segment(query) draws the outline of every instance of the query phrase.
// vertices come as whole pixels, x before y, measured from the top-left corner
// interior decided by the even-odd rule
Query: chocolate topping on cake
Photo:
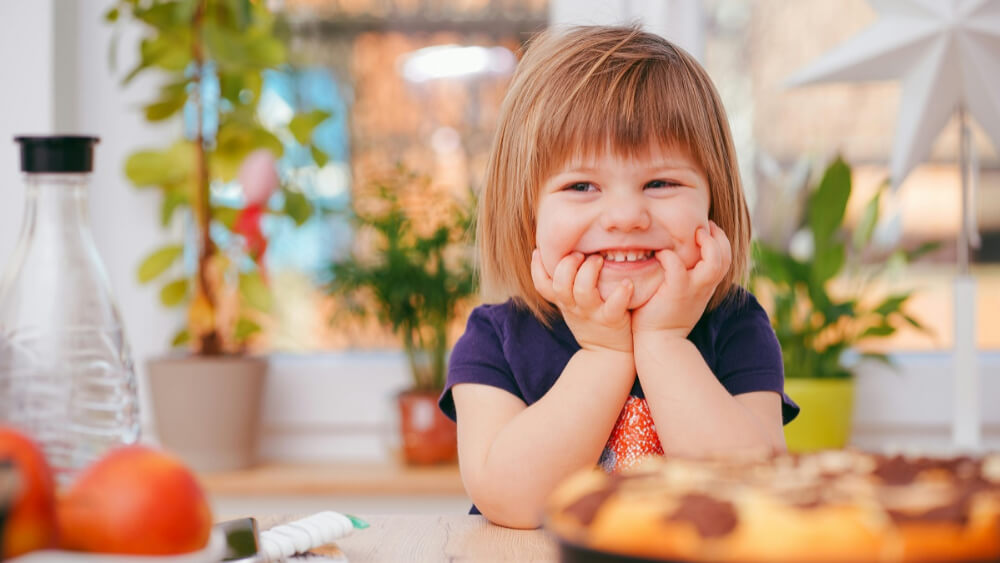
[[[563,512],[573,516],[584,525],[590,525],[593,521],[598,511],[608,498],[614,494],[617,487],[612,486],[587,493],[575,501],[564,508]]]
[[[737,526],[738,518],[734,505],[727,501],[722,501],[704,494],[686,494],[680,500],[680,505],[668,519],[674,521],[686,521],[692,523],[702,537],[716,537],[723,536],[731,532]]]
[[[886,483],[892,485],[903,485],[911,483],[923,468],[913,462],[909,462],[902,456],[897,455],[890,458],[880,460],[873,474],[881,479]]]
[[[960,457],[948,459],[922,458],[910,459],[898,455],[890,458],[880,459],[878,465],[873,473],[887,484],[892,485],[904,485],[912,483],[919,476],[923,473],[930,475],[934,470],[949,475],[952,479],[956,478],[961,479],[978,478],[980,471],[980,463],[968,457]]]

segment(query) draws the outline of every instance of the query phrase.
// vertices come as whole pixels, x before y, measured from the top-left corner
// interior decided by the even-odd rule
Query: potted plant
[[[369,248],[356,248],[350,257],[332,265],[331,291],[349,303],[348,310],[363,315],[370,311],[400,339],[409,365],[413,385],[397,396],[404,459],[410,464],[427,464],[451,461],[456,458],[455,424],[438,410],[437,401],[445,382],[449,326],[456,317],[459,306],[477,290],[467,237],[472,219],[471,206],[433,195],[426,182],[401,167],[394,173],[373,181],[367,190],[356,194],[353,215],[358,240],[369,240]],[[408,195],[417,195],[408,202],[404,198]]]
[[[163,192],[159,222],[166,228],[181,218],[187,226],[184,239],[156,249],[138,265],[140,283],[162,282],[159,297],[166,307],[187,307],[186,323],[173,339],[174,346],[186,346],[191,353],[151,359],[147,369],[158,437],[164,446],[175,451],[198,470],[243,468],[253,461],[261,397],[268,359],[247,354],[247,344],[265,322],[272,301],[263,260],[268,246],[261,222],[266,215],[286,215],[300,225],[314,213],[311,204],[297,187],[282,183],[275,162],[292,142],[310,151],[321,166],[326,156],[311,143],[313,128],[330,115],[320,110],[295,114],[280,132],[263,127],[257,111],[266,72],[282,69],[289,57],[275,17],[263,3],[246,0],[120,0],[105,14],[108,22],[139,22],[144,29],[137,66],[126,75],[125,84],[140,74],[157,73],[162,80],[157,97],[144,107],[146,121],[158,122],[183,116],[184,134],[167,146],[133,152],[125,164],[125,175],[138,188],[153,187]],[[213,195],[213,188],[236,185],[242,189],[241,205],[223,205]]]
[[[928,243],[909,251],[898,248],[882,248],[872,240],[879,222],[881,198],[887,186],[885,181],[865,206],[862,215],[851,231],[844,226],[845,213],[852,186],[851,169],[843,159],[837,158],[826,169],[819,183],[808,188],[804,215],[798,221],[797,241],[783,248],[760,240],[754,242],[755,267],[751,286],[761,299],[769,313],[782,350],[786,391],[802,408],[799,417],[784,429],[789,450],[796,451],[843,447],[849,440],[854,392],[853,376],[859,359],[868,358],[889,363],[886,354],[863,349],[865,344],[893,335],[900,327],[908,325],[921,330],[927,329],[905,308],[912,292],[882,294],[872,287],[891,270],[896,269],[937,248],[937,243]]]

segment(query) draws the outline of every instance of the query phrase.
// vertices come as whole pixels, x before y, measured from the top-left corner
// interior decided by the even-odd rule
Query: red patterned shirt
[[[635,465],[643,456],[664,454],[647,401],[634,395],[630,395],[621,412],[610,435],[599,461],[599,465],[608,473],[617,472]]]

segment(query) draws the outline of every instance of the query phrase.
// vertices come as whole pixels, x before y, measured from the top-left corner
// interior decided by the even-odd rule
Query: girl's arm
[[[738,455],[755,452],[771,453],[785,451],[782,424],[781,396],[768,390],[732,396],[714,375],[695,345],[685,338],[655,333],[636,333],[634,343],[637,370],[665,455],[699,456]]]
[[[700,260],[690,269],[670,250],[659,251],[656,255],[664,270],[664,282],[645,304],[633,312],[632,321],[636,367],[665,455],[710,456],[730,454],[744,455],[749,451],[784,451],[780,397],[776,392],[749,393],[739,398],[732,396],[713,373],[696,346],[686,338],[701,316],[717,286],[731,266],[732,252],[728,238],[713,221],[708,228],[700,227],[694,235],[701,252]]]
[[[636,377],[631,353],[608,350],[597,351],[582,349],[572,357],[553,387],[540,399],[530,406],[505,390],[482,384],[458,384],[452,390],[458,419],[458,442],[461,473],[466,490],[483,515],[496,524],[514,528],[535,528],[539,526],[546,497],[562,479],[578,469],[595,466]]]

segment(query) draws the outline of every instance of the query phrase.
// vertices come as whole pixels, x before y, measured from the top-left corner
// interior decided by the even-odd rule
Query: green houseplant
[[[438,411],[436,402],[445,382],[449,327],[456,317],[459,307],[477,291],[474,269],[467,239],[472,219],[471,206],[433,196],[426,182],[400,166],[394,173],[373,181],[367,193],[357,194],[354,207],[354,223],[361,238],[368,237],[370,247],[356,249],[349,257],[332,265],[331,292],[350,303],[349,311],[363,315],[373,312],[380,323],[389,328],[401,341],[412,374],[412,387],[398,396],[404,456],[407,462],[418,464],[448,461],[455,458],[455,425]],[[419,196],[419,206],[403,199],[404,193],[415,191]]]
[[[879,352],[857,350],[866,344],[895,334],[898,329],[908,325],[924,331],[923,325],[905,308],[912,292],[881,294],[875,286],[890,270],[898,268],[936,248],[937,243],[927,243],[912,251],[899,248],[879,249],[873,241],[880,215],[880,203],[887,184],[883,183],[869,201],[853,229],[848,229],[843,222],[852,187],[851,168],[842,158],[836,158],[825,170],[820,181],[809,188],[804,212],[799,224],[812,252],[798,253],[759,240],[754,243],[755,267],[751,287],[761,298],[769,312],[782,351],[787,393],[802,406],[801,416],[786,427],[786,439],[791,450],[804,450],[844,446],[848,441],[853,403],[853,375],[856,364],[851,358],[868,358],[888,362],[888,356]]]
[[[139,75],[154,74],[161,79],[158,94],[142,108],[147,122],[183,119],[184,133],[164,147],[139,149],[128,157],[124,174],[137,188],[159,190],[163,199],[158,219],[165,228],[178,221],[195,226],[193,235],[154,250],[138,265],[139,282],[161,283],[160,300],[167,307],[187,307],[186,323],[173,339],[173,345],[189,347],[190,355],[151,359],[147,369],[159,439],[199,469],[223,469],[248,465],[252,460],[260,398],[267,367],[266,358],[246,355],[246,343],[260,328],[272,304],[263,259],[268,244],[260,223],[266,215],[285,215],[301,225],[314,212],[309,201],[294,185],[282,183],[275,163],[292,141],[308,149],[321,166],[326,156],[311,143],[313,129],[330,115],[323,111],[298,112],[279,130],[267,129],[257,113],[266,72],[283,70],[289,58],[278,20],[263,3],[249,0],[119,0],[106,13],[107,22],[141,26],[145,33],[139,44],[138,63],[124,78],[124,85]],[[243,206],[226,206],[213,197],[213,189],[235,183],[242,189]],[[117,44],[110,51],[114,62]],[[206,418],[197,416],[200,405]],[[281,198],[270,197],[280,189]]]

